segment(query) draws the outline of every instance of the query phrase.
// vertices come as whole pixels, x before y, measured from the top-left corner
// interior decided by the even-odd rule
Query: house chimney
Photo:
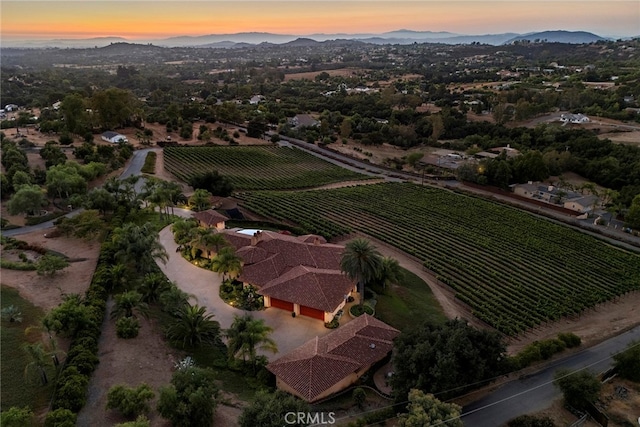
[[[252,237],[251,240],[251,246],[256,246],[257,244],[261,239],[261,231],[256,231]]]
[[[313,242],[315,246],[321,245],[320,244],[320,238],[317,236],[314,237],[314,242]]]
[[[554,186],[553,185],[549,185],[548,187],[548,191],[551,192],[554,190]]]

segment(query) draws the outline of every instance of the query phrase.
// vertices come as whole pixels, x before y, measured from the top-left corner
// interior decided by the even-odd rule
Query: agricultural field
[[[164,152],[164,168],[179,179],[187,182],[194,174],[215,170],[230,179],[236,190],[265,190],[309,188],[338,182],[365,179],[370,177],[347,170],[295,148],[264,146],[215,146],[211,147],[165,147]]]
[[[593,237],[522,211],[478,198],[411,184],[386,183],[346,188],[297,192],[253,192],[240,195],[245,207],[259,214],[282,220],[295,221],[309,232],[317,233],[329,238],[356,231],[373,236],[421,259],[426,267],[434,272],[440,281],[450,286],[456,293],[457,298],[470,306],[476,316],[507,335],[515,335],[544,322],[557,320],[563,316],[578,315],[589,308],[640,288],[640,255],[611,246]]]

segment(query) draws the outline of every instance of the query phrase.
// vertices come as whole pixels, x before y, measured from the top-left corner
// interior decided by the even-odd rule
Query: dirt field
[[[34,304],[46,310],[56,307],[61,302],[64,294],[78,293],[84,294],[90,283],[92,275],[96,265],[99,251],[99,244],[95,242],[88,242],[79,239],[62,237],[47,239],[42,235],[49,230],[44,230],[19,236],[17,239],[62,253],[73,259],[85,259],[82,261],[72,262],[69,267],[51,278],[40,276],[34,271],[21,271],[4,269],[0,270],[2,284],[17,289],[22,297],[29,300]]]
[[[285,82],[293,80],[301,80],[305,79],[310,80],[314,80],[316,76],[323,72],[325,72],[333,77],[337,76],[346,77],[361,75],[366,73],[370,70],[355,68],[343,68],[339,69],[322,71],[305,72],[286,74],[284,80]]]

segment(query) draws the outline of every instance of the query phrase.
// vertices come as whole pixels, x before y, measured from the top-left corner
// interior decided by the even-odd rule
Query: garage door
[[[277,308],[293,312],[294,308],[294,307],[293,303],[281,300],[275,298],[271,298],[271,306]]]
[[[305,306],[301,306],[300,309],[300,314],[306,316],[314,318],[321,320],[324,320],[324,311]]]

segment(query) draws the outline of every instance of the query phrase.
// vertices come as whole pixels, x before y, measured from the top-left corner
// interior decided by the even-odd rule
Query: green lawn
[[[446,318],[440,305],[434,296],[429,287],[421,278],[405,269],[402,269],[404,277],[399,286],[391,288],[387,287],[386,294],[378,294],[376,308],[376,316],[390,325],[402,331],[424,321],[428,321],[432,323],[440,323],[445,322]]]
[[[1,370],[0,404],[3,411],[13,406],[29,406],[35,413],[47,407],[53,390],[55,371],[52,365],[48,372],[49,382],[48,386],[42,386],[36,373],[25,380],[24,372],[25,368],[30,361],[27,355],[22,348],[23,344],[37,342],[40,336],[37,332],[25,335],[25,329],[31,326],[39,326],[44,313],[41,309],[20,297],[17,291],[3,285],[0,289],[0,299],[2,308],[13,305],[21,310],[23,319],[22,323],[13,323],[2,321],[0,328],[0,348]]]

